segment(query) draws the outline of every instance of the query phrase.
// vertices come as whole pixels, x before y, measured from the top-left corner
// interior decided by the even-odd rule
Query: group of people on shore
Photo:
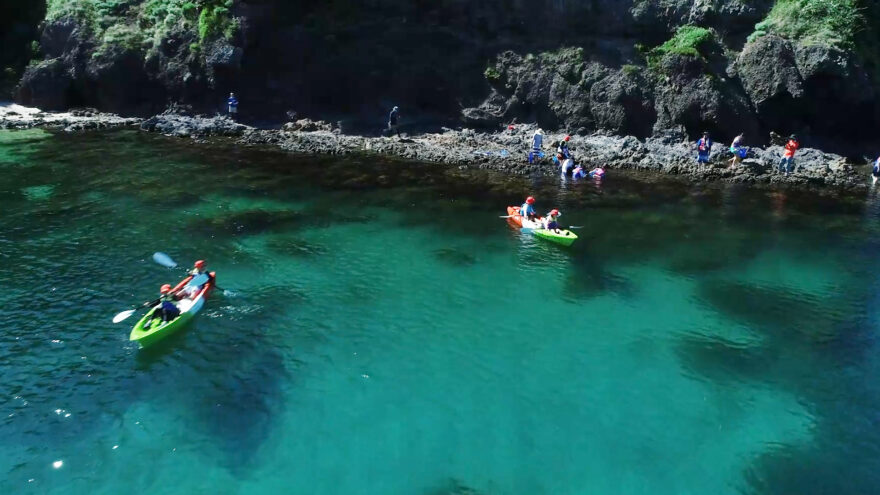
[[[563,175],[576,179],[587,178],[600,179],[604,177],[605,171],[601,165],[588,172],[584,169],[583,165],[575,163],[574,157],[569,147],[571,136],[567,135],[557,143],[554,143],[556,150],[552,158],[553,163],[560,167]],[[543,129],[537,129],[534,133],[531,142],[531,149],[528,154],[528,163],[533,164],[538,160],[546,156],[543,150]]]
[[[792,134],[788,139],[784,146],[783,155],[777,167],[778,172],[788,176],[794,169],[795,163],[794,157],[800,145],[796,135]],[[743,133],[735,137],[730,146],[729,151],[733,155],[729,162],[729,168],[732,168],[743,161],[748,155],[749,149],[743,146]],[[701,138],[696,142],[697,158],[697,164],[708,164],[710,160],[710,156],[713,143],[710,136],[709,132],[704,132]]]

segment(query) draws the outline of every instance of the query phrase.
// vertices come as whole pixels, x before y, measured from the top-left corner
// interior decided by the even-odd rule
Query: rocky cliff
[[[23,74],[15,94],[19,102],[49,109],[89,106],[125,114],[155,114],[171,103],[189,105],[200,111],[218,111],[228,91],[237,91],[245,117],[281,121],[289,111],[336,120],[381,122],[388,107],[398,103],[404,110],[405,122],[427,125],[456,123],[490,127],[516,119],[571,131],[600,130],[643,137],[682,126],[692,135],[708,128],[721,140],[744,131],[751,142],[763,141],[769,130],[800,133],[811,144],[840,150],[868,141],[880,118],[878,103],[878,6],[867,0],[447,0],[418,1],[378,0],[304,2],[293,0],[48,0],[47,5],[35,0],[33,10],[45,12],[38,43],[25,48],[36,55]]]

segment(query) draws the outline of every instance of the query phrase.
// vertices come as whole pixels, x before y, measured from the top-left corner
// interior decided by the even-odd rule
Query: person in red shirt
[[[784,152],[783,157],[779,164],[779,171],[783,172],[788,176],[794,167],[794,157],[799,145],[796,135],[791,135],[788,142],[784,147]]]

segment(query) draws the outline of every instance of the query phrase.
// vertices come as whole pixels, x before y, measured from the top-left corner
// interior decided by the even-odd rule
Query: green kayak
[[[557,231],[544,229],[535,229],[531,231],[537,237],[566,246],[572,245],[574,241],[578,239],[578,236],[569,230],[561,230]]]
[[[158,310],[159,306],[154,307],[142,318],[136,323],[130,334],[130,341],[138,342],[141,347],[148,347],[180,330],[200,311],[215,285],[214,272],[208,283],[204,284],[198,292],[183,298],[176,303],[181,314],[171,321],[165,322],[159,317],[153,318],[154,313]],[[187,279],[180,283],[175,290],[181,289],[185,291]]]

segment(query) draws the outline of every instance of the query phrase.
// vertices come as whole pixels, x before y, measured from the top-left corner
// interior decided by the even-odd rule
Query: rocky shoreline
[[[527,164],[526,155],[536,125],[524,124],[496,133],[479,132],[469,129],[454,130],[445,128],[440,132],[398,137],[372,137],[344,134],[337,126],[324,122],[304,119],[284,124],[280,129],[260,129],[241,124],[222,116],[193,116],[171,111],[146,119],[127,118],[88,110],[78,110],[62,113],[49,113],[14,105],[0,105],[0,129],[43,127],[59,128],[69,132],[88,130],[138,126],[143,131],[203,141],[218,137],[230,138],[243,145],[272,145],[290,152],[308,154],[378,154],[416,161],[447,164],[467,168],[487,170],[522,176],[557,175],[559,171],[548,158],[552,155],[549,144],[563,137],[563,133],[544,133],[546,158],[535,164]],[[724,144],[716,143],[710,164],[696,164],[694,146],[681,129],[643,140],[630,136],[618,136],[599,133],[572,136],[570,147],[578,162],[591,166],[602,165],[611,170],[631,170],[681,176],[697,182],[716,181],[735,183],[828,187],[849,190],[867,188],[868,180],[864,164],[849,163],[844,157],[809,148],[798,150],[795,172],[788,176],[777,173],[775,168],[782,154],[782,147],[751,148],[748,158],[734,168],[728,168],[730,156]]]

